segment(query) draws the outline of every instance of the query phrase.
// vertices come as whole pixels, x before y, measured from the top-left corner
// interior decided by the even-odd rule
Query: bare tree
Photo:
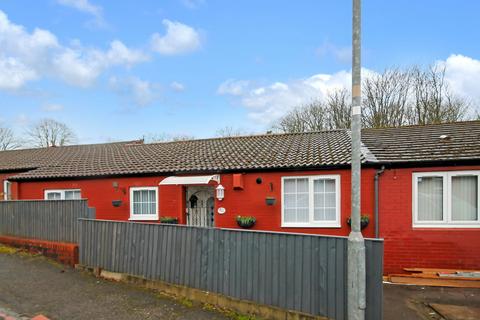
[[[413,102],[412,113],[410,117],[410,123],[415,124],[425,124],[449,122],[459,121],[464,119],[467,113],[469,106],[465,99],[455,95],[451,92],[445,80],[445,68],[433,66],[424,70],[418,67],[412,68],[413,88]]]
[[[273,126],[273,129],[280,132],[291,133],[324,130],[327,117],[327,109],[326,105],[318,100],[316,100],[311,102],[294,108],[288,113],[277,121]]]
[[[63,146],[71,144],[76,142],[76,136],[72,129],[71,129],[65,124],[52,119],[43,119],[29,129],[26,133],[31,144],[37,147],[42,147]]]
[[[245,135],[247,134],[243,129],[239,128],[235,128],[231,126],[226,126],[222,128],[221,128],[216,131],[215,136],[220,137],[232,137]]]
[[[363,87],[363,122],[365,127],[381,128],[382,127],[396,127],[406,124],[408,120],[409,110],[409,99],[411,87],[410,72],[397,69],[386,70],[381,74],[377,74],[364,80],[362,85]]]
[[[195,137],[190,135],[182,134],[178,134],[172,135],[165,133],[149,133],[144,135],[143,135],[141,139],[146,143],[157,143],[161,142],[182,141],[191,140],[195,139]]]
[[[327,101],[326,102],[328,119],[326,124],[326,128],[330,130],[337,129],[343,129],[350,128],[351,118],[351,95],[349,91],[345,89],[341,89],[330,93],[327,97]]]
[[[0,150],[2,151],[7,150],[11,150],[19,148],[21,145],[21,141],[15,136],[14,132],[10,128],[2,127],[0,129]]]

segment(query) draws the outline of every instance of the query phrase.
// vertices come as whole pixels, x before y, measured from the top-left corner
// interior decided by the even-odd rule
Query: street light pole
[[[361,171],[361,64],[361,0],[353,0],[352,48],[352,108],[351,131],[352,148],[351,171],[351,230],[348,241],[348,320],[364,320],[365,316],[366,301],[366,281],[365,258],[365,246],[360,227],[360,221],[361,217],[360,213],[361,193],[360,194]]]

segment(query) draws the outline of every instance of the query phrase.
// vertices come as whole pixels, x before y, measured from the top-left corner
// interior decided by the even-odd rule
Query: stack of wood
[[[423,268],[403,268],[408,273],[404,274],[391,274],[384,277],[384,281],[400,284],[405,284],[425,286],[456,287],[461,288],[480,288],[480,270],[465,270],[445,269]]]

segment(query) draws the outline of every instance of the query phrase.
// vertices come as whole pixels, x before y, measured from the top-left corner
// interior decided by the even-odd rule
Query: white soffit
[[[220,176],[218,175],[207,175],[205,176],[171,176],[166,178],[159,183],[159,185],[192,185],[207,184],[211,181],[215,181],[220,184]]]

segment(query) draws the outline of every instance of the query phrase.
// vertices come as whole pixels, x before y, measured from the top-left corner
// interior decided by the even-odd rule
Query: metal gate
[[[187,203],[186,208],[187,225],[193,226],[208,227],[214,227],[214,205],[213,188],[209,187],[187,187]]]

